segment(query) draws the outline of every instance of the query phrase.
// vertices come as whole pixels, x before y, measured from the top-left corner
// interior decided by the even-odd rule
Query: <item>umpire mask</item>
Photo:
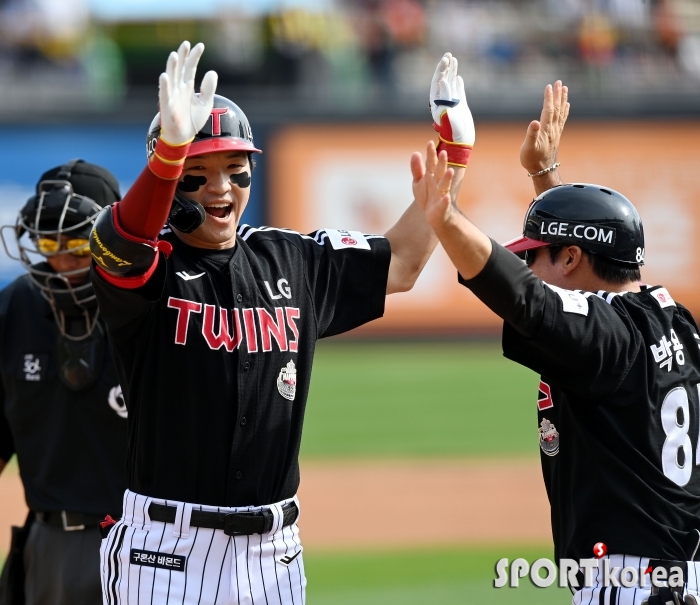
[[[90,263],[81,263],[79,269],[57,270],[51,266],[49,259],[65,259],[65,255],[90,259],[88,240],[96,216],[103,207],[121,199],[118,182],[110,172],[99,166],[77,159],[43,173],[37,185],[35,193],[20,211],[14,226],[2,227],[2,241],[9,256],[21,262],[44,298],[48,301],[63,339],[76,342],[88,339],[95,330],[99,313],[90,278]],[[18,256],[13,255],[6,242],[5,232],[8,228],[13,230]]]

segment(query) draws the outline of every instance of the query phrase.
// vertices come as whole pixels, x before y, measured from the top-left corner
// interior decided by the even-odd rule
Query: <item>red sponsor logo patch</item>
[[[354,239],[350,237],[343,237],[341,240],[342,244],[351,246],[356,245],[357,245],[357,241]]]
[[[658,293],[658,297],[661,302],[666,302],[666,296],[662,293]]]
[[[551,391],[550,386],[542,381],[541,380],[539,385],[538,404],[538,409],[542,411],[553,407],[553,403],[551,395]]]

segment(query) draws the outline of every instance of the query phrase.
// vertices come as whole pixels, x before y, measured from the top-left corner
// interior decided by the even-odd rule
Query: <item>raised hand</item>
[[[569,114],[570,106],[568,99],[568,89],[560,80],[553,85],[547,85],[544,92],[544,101],[540,121],[535,120],[530,123],[523,143],[520,150],[520,158],[521,164],[531,175],[552,166],[557,162],[558,150],[563,129]]]
[[[437,66],[432,80],[430,92],[430,104],[431,112],[434,122],[434,128],[440,135],[441,140],[438,149],[448,151],[448,164],[466,168],[475,138],[475,129],[472,114],[467,104],[463,79],[457,75],[458,67],[458,60],[449,53],[445,53]]]
[[[165,71],[159,78],[159,96],[162,138],[168,143],[175,146],[184,144],[192,140],[196,134],[205,124],[211,114],[218,78],[217,72],[208,71],[203,77],[199,94],[194,93],[194,82],[197,66],[205,46],[200,42],[191,49],[189,41],[184,41],[176,52],[170,52]]]
[[[429,224],[434,227],[439,225],[448,220],[452,207],[450,191],[454,174],[454,169],[448,167],[447,152],[441,151],[438,155],[433,140],[427,145],[425,162],[420,153],[416,152],[411,156],[411,170],[413,177],[412,186],[415,200],[424,211]]]

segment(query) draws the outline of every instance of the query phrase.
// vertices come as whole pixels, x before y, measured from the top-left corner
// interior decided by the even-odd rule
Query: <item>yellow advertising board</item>
[[[644,283],[665,285],[672,295],[700,318],[700,241],[696,235],[700,226],[700,122],[580,122],[567,125],[559,156],[561,177],[567,182],[599,183],[622,192],[636,205],[643,219],[646,241],[646,262],[642,273]],[[279,131],[268,147],[270,167],[270,224],[305,232],[321,228],[338,228],[383,234],[397,219],[412,200],[409,160],[412,151],[423,150],[428,140],[437,138],[429,125],[295,125]],[[519,163],[518,155],[526,124],[477,124],[477,141],[458,202],[469,219],[497,241],[504,242],[521,234],[524,214],[533,196],[532,184]],[[467,290],[457,284],[456,271],[439,247],[412,292],[388,296],[385,316],[362,329],[364,333],[427,333],[496,332],[501,322]]]

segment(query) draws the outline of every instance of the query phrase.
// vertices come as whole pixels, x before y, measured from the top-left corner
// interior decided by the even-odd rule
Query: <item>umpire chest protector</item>
[[[60,378],[62,362],[59,332],[48,304],[27,274],[13,282],[0,293],[0,376],[2,380],[0,411],[6,418],[13,435],[14,447],[22,467],[22,478],[29,507],[36,511],[56,511],[65,510],[100,515],[106,512],[118,514],[125,485],[124,471],[126,450],[127,414],[109,346],[100,347],[99,352],[103,357],[93,363],[101,368],[92,385],[79,391],[69,389]]]

